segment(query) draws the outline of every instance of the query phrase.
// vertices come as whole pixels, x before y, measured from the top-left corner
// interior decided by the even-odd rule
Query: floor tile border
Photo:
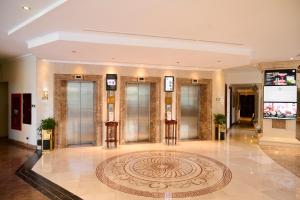
[[[41,151],[35,151],[33,155],[28,158],[18,169],[15,173],[18,177],[22,179],[27,183],[31,185],[34,188],[42,193],[47,197],[50,199],[61,200],[81,200],[81,198],[63,188],[47,179],[44,177],[33,171],[32,168],[35,164],[41,157],[42,155]]]

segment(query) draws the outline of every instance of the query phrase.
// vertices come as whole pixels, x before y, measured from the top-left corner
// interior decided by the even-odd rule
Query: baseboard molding
[[[13,144],[19,146],[23,148],[28,148],[29,149],[36,150],[36,145],[29,144],[19,141],[13,140],[9,138],[8,137],[8,141]]]

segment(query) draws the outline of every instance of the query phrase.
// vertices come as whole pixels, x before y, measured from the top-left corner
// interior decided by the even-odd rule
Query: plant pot
[[[219,127],[217,124],[215,127],[215,140],[218,140],[219,138]]]
[[[224,127],[224,125],[221,125],[219,124],[215,126],[215,140],[225,140],[225,137],[226,131]]]
[[[220,140],[225,140],[225,132],[220,132]]]
[[[53,130],[49,129],[51,130],[42,130],[42,149],[43,151],[48,150],[52,150],[52,138]]]

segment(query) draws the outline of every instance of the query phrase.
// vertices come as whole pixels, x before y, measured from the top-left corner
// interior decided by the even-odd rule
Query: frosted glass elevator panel
[[[149,141],[150,132],[150,85],[148,84],[128,83],[126,86],[126,103],[127,109],[125,127],[125,141],[128,142]]]
[[[138,107],[139,105],[139,126],[138,137],[138,141],[149,141],[149,139],[150,133],[149,135],[150,129],[150,85],[148,84],[139,84],[138,86],[139,92],[138,96],[139,102]]]
[[[93,144],[95,140],[94,131],[94,113],[93,109],[94,103],[94,86],[93,82],[71,82],[71,81],[67,83],[67,143],[68,145],[91,144]]]
[[[128,141],[137,141],[138,139],[138,111],[139,113],[138,104],[138,87],[134,84],[127,84],[126,91],[126,104],[127,108],[126,119],[126,127],[125,140]]]
[[[199,86],[181,86],[181,114],[180,135],[180,139],[194,139],[198,138],[199,133],[198,135],[199,112],[199,107],[200,103],[199,101],[200,95],[200,91]]]
[[[74,144],[80,144],[80,83],[78,82],[68,82],[67,87],[67,137],[67,144],[71,145]]]
[[[81,85],[81,144],[89,144],[93,143],[95,139],[94,136],[94,109],[93,101],[94,97],[93,90],[94,92],[94,84],[91,82],[82,82]]]

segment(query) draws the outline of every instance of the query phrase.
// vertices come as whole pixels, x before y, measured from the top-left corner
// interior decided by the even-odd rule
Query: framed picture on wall
[[[31,93],[24,93],[23,96],[23,123],[26,124],[31,124],[32,120],[32,97]]]
[[[174,76],[165,76],[164,81],[164,91],[167,92],[173,92],[174,90]]]
[[[22,130],[22,95],[20,94],[11,94],[11,129],[18,130]]]

